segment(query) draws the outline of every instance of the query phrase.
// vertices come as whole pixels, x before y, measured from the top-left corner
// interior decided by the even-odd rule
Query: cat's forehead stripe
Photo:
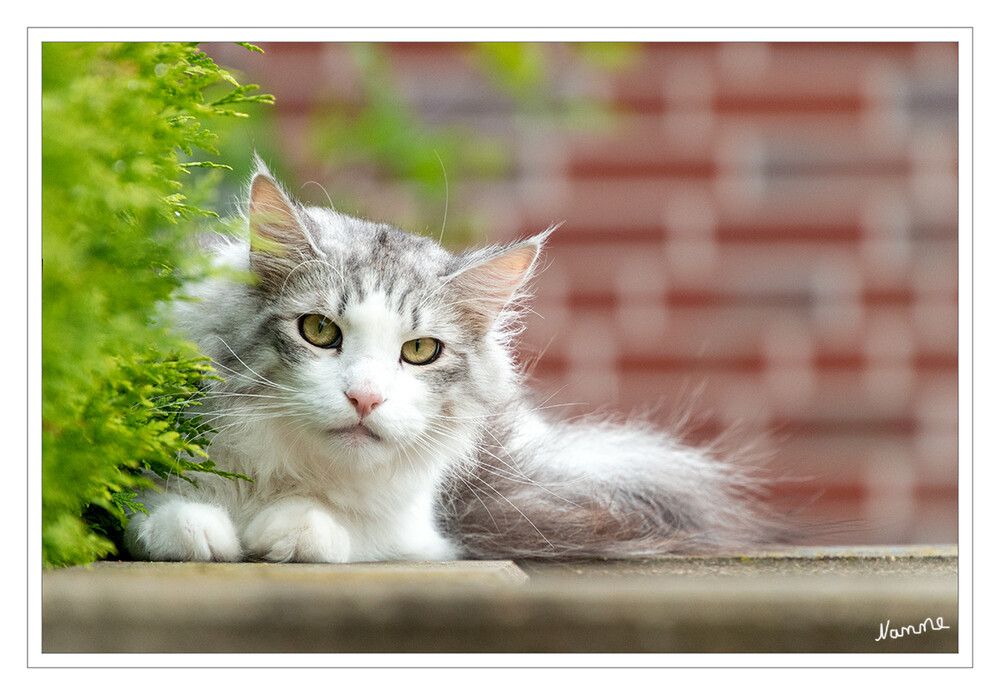
[[[343,315],[346,311],[347,306],[348,302],[348,298],[346,294],[342,292],[340,295],[340,299],[335,313],[339,316]]]
[[[411,330],[415,332],[420,325],[420,309],[418,303],[413,303],[411,310]]]

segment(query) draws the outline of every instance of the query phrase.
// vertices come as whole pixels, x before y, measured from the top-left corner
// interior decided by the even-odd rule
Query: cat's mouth
[[[344,427],[327,429],[327,433],[333,436],[342,437],[348,439],[351,443],[360,444],[371,441],[374,442],[380,442],[382,438],[364,424],[359,422],[353,425]]]

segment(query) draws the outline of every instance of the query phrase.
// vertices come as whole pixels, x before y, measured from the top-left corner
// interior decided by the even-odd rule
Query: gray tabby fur
[[[220,237],[211,252],[219,265],[254,276],[254,281],[218,277],[186,290],[196,301],[176,301],[175,321],[212,360],[223,382],[211,382],[201,410],[217,430],[208,453],[220,468],[248,475],[254,483],[201,476],[198,488],[173,480],[145,498],[151,514],[133,516],[126,533],[127,546],[135,557],[166,560],[244,560],[339,562],[359,560],[616,556],[711,551],[773,540],[775,527],[754,499],[752,482],[737,467],[641,423],[618,424],[603,420],[554,422],[533,404],[512,351],[525,290],[548,232],[519,243],[451,254],[429,239],[333,211],[294,203],[260,163],[249,193],[248,216],[251,240]],[[344,341],[339,349],[320,349],[306,342],[295,326],[300,316],[326,315],[340,326]],[[420,367],[399,358],[400,344],[414,338],[436,338],[443,345],[439,359]],[[349,395],[362,388],[378,405],[363,415]]]

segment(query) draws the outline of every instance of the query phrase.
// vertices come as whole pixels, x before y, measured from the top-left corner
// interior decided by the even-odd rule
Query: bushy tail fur
[[[601,422],[553,424],[521,421],[504,434],[492,428],[475,464],[459,472],[448,481],[440,518],[447,535],[458,541],[468,556],[479,558],[582,558],[705,553],[778,543],[787,539],[787,528],[759,500],[760,486],[741,467],[720,461],[707,449],[693,448],[649,427]]]

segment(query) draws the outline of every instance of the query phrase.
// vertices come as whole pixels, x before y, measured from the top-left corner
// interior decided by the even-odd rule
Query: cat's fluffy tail
[[[448,483],[441,518],[446,532],[461,545],[469,556],[479,558],[579,558],[715,552],[788,541],[788,527],[760,502],[761,486],[740,466],[720,461],[710,450],[688,447],[665,434],[643,426],[596,423],[553,424],[523,421],[517,425],[518,434],[505,435],[492,428],[481,448],[477,463],[459,472]]]

